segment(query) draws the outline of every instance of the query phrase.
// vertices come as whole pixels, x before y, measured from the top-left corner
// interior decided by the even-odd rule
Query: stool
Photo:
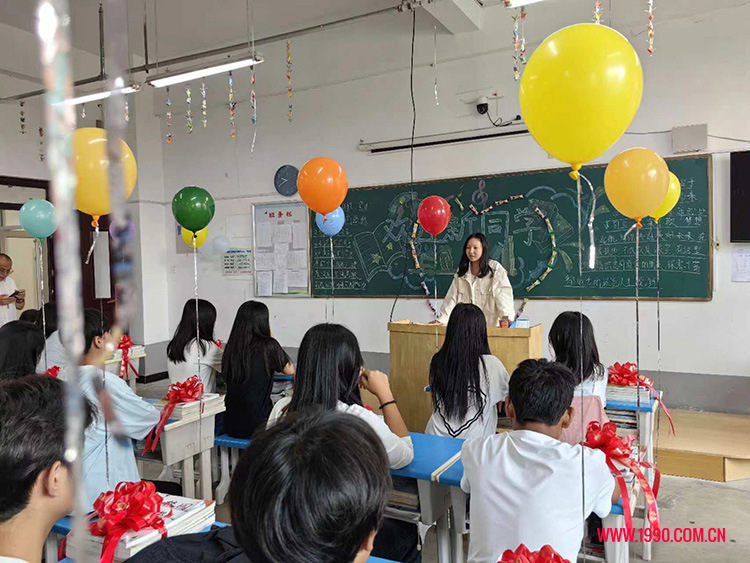
[[[231,449],[231,463],[233,468],[236,467],[239,460],[240,451],[248,447],[252,440],[246,439],[234,438],[226,434],[215,437],[214,446],[219,448],[220,454],[221,474],[221,478],[216,490],[216,498],[217,504],[223,504],[228,491],[230,482],[229,452]]]

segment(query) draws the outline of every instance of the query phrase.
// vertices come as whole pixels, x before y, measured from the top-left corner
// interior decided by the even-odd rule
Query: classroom
[[[619,563],[750,560],[750,325],[750,122],[749,3],[741,0],[98,0],[0,1],[0,476],[0,563],[177,562]]]

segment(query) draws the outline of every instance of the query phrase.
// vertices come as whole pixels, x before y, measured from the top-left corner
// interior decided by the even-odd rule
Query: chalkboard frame
[[[708,203],[708,238],[709,242],[708,269],[708,297],[661,297],[659,301],[678,301],[709,302],[713,300],[714,284],[714,220],[713,209],[714,205],[713,188],[713,153],[669,157],[664,158],[666,162],[699,159],[707,159]],[[552,167],[548,168],[538,168],[480,175],[460,176],[444,178],[425,179],[413,182],[402,182],[349,188],[350,191],[359,191],[401,188],[456,181],[468,182],[484,179],[506,178],[534,173],[560,172],[570,170],[566,167]],[[410,294],[368,295],[333,295],[337,299],[398,299],[424,300],[427,296]],[[580,296],[565,296],[527,295],[522,296],[516,295],[515,299],[544,300],[581,300]],[[583,296],[582,299],[588,301],[636,301],[636,296]],[[317,298],[331,299],[331,294],[316,294],[313,285],[313,274],[311,265],[310,272],[311,297]],[[607,163],[584,166],[581,170],[584,174],[588,170],[592,170],[606,168]],[[312,227],[310,233],[310,259],[312,265],[313,255]],[[639,296],[638,301],[657,301],[656,297]]]

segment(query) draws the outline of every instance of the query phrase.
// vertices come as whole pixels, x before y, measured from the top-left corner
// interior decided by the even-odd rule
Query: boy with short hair
[[[562,429],[569,427],[573,413],[571,404],[577,380],[565,365],[544,360],[526,360],[519,365],[510,378],[506,412],[513,422],[513,431],[466,442],[461,450],[464,473],[461,485],[464,491],[471,494],[471,528],[469,555],[469,563],[495,563],[506,549],[515,549],[522,543],[533,552],[548,544],[569,561],[576,561],[584,531],[584,520],[592,511],[601,517],[608,515],[612,505],[620,496],[619,486],[607,466],[603,452],[578,445],[573,446],[559,441]],[[582,455],[583,455],[585,503],[582,510]]]
[[[64,460],[66,425],[64,399],[64,382],[45,375],[32,375],[0,383],[0,562],[20,562],[39,563],[42,558],[43,545],[54,523],[73,509],[73,483],[68,464]],[[91,406],[85,402],[85,425],[91,422]]]

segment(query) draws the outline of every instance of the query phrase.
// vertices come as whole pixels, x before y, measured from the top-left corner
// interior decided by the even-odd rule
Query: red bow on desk
[[[95,536],[104,537],[100,563],[109,563],[113,561],[117,545],[122,536],[129,531],[137,531],[149,528],[157,529],[164,539],[167,535],[164,521],[160,513],[163,498],[157,493],[153,483],[145,481],[138,482],[122,482],[117,485],[114,491],[103,492],[95,501],[93,517],[99,518],[89,523],[89,532]]]
[[[528,548],[522,543],[515,551],[507,550],[504,553],[498,563],[571,563],[565,559],[554,550],[551,546],[547,545],[543,546],[538,552],[530,552]]]
[[[144,454],[148,451],[154,452],[161,433],[166,423],[172,415],[177,404],[193,402],[200,400],[202,398],[204,390],[202,382],[196,374],[185,381],[170,385],[168,393],[164,398],[167,402],[164,406],[157,426],[149,432],[144,450]]]
[[[118,349],[122,351],[122,359],[120,369],[120,378],[128,382],[127,371],[129,367],[132,370],[136,378],[140,375],[130,360],[130,352],[133,346],[133,343],[130,336],[123,334],[118,344]]]
[[[50,376],[56,378],[58,377],[61,370],[59,366],[54,366],[52,367],[51,367],[45,371],[45,375]]]
[[[612,385],[621,386],[639,386],[648,388],[650,393],[659,403],[669,421],[672,433],[676,436],[676,432],[672,418],[666,406],[662,401],[660,395],[653,386],[653,382],[638,372],[636,364],[628,362],[624,364],[616,363],[609,368],[609,374],[608,383]]]
[[[593,449],[601,450],[605,455],[607,464],[619,483],[623,502],[623,512],[628,530],[632,529],[632,519],[629,496],[624,479],[620,470],[612,463],[616,461],[630,469],[642,487],[647,507],[647,516],[652,528],[659,528],[658,506],[656,502],[660,481],[660,473],[653,464],[632,459],[632,444],[637,436],[631,435],[626,438],[621,438],[616,435],[616,423],[608,422],[601,426],[598,421],[591,421],[588,426],[584,445]],[[640,467],[654,469],[655,473],[653,490]]]

